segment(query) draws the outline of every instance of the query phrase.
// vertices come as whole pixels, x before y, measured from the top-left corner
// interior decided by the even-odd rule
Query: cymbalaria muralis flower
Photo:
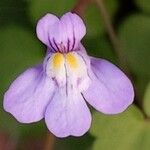
[[[80,41],[86,33],[86,29],[84,24],[80,17],[73,13],[68,12],[59,19],[55,15],[49,14],[40,19],[37,25],[37,36],[47,47],[47,53],[43,63],[27,70],[16,79],[5,94],[4,99],[4,109],[15,117],[20,123],[29,123],[38,121],[44,118],[48,129],[55,135],[59,137],[66,137],[70,135],[76,136],[80,136],[87,132],[91,125],[91,114],[85,100],[97,110],[106,114],[116,114],[123,111],[133,102],[134,94],[133,87],[130,81],[123,72],[119,70],[116,66],[105,60],[88,56],[85,49]]]

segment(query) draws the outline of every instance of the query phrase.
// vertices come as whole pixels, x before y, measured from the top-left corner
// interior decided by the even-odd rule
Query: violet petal
[[[89,110],[81,94],[78,92],[73,91],[70,93],[71,90],[68,91],[69,94],[67,96],[65,88],[63,89],[58,89],[55,94],[52,100],[49,104],[46,111],[45,116],[45,120],[48,128],[52,133],[58,137],[66,137],[70,135],[76,136],[80,136],[84,134],[90,128],[91,122],[91,115]]]
[[[54,85],[50,78],[46,77],[44,73],[43,72],[42,65],[41,65],[34,68],[31,68],[27,70],[16,79],[5,94],[4,99],[4,109],[8,112],[12,114],[18,121],[24,123],[28,123],[35,122],[41,120],[44,116],[44,114],[46,107],[50,101],[53,93],[54,91]]]
[[[93,72],[93,74],[91,74],[92,83],[91,84],[87,91],[83,92],[83,94],[86,100],[95,108],[99,111],[104,113],[107,114],[115,114],[119,113],[123,111],[133,102],[134,96],[134,92],[133,87],[130,81],[125,74],[114,65],[107,61],[103,59],[91,58],[91,68]]]

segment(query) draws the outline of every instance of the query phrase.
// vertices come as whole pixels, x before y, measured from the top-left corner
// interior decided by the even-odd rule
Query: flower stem
[[[46,136],[45,145],[44,146],[44,150],[54,150],[55,138],[55,137],[52,133],[48,132]]]

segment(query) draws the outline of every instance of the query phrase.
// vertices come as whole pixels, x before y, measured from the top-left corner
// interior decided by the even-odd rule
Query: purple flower
[[[84,24],[80,17],[75,14],[69,12],[62,16],[60,19],[51,14],[48,14],[39,21],[37,25],[37,36],[47,47],[47,53],[43,63],[27,70],[16,79],[5,94],[4,99],[4,109],[15,117],[20,123],[29,123],[38,121],[44,118],[48,128],[52,133],[58,137],[66,137],[70,135],[76,136],[80,136],[87,132],[91,125],[91,114],[87,106],[86,101],[97,110],[106,114],[115,114],[120,113],[126,109],[133,101],[134,95],[133,87],[130,81],[123,72],[119,70],[116,66],[105,60],[88,56],[83,46],[80,41],[86,33],[86,29]]]

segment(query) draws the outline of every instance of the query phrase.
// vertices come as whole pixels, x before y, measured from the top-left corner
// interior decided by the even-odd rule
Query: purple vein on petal
[[[65,53],[67,52],[66,48],[63,44],[63,42],[61,42],[61,50],[64,54]]]
[[[58,51],[60,52],[60,50],[57,44],[56,43],[55,39],[53,37],[53,41]]]
[[[68,38],[67,47],[68,52],[69,51],[70,45],[70,40]],[[66,52],[67,52],[67,51],[66,50]]]
[[[73,42],[71,50],[72,52],[74,49],[76,40],[74,30],[74,24],[71,22],[73,30]],[[72,19],[69,15],[70,19],[71,21]]]
[[[73,51],[75,46],[75,39],[76,41],[75,36],[73,31],[73,42],[71,51]]]
[[[57,52],[56,51],[51,42],[50,37],[48,37],[48,40],[50,45],[53,50],[53,52]]]

